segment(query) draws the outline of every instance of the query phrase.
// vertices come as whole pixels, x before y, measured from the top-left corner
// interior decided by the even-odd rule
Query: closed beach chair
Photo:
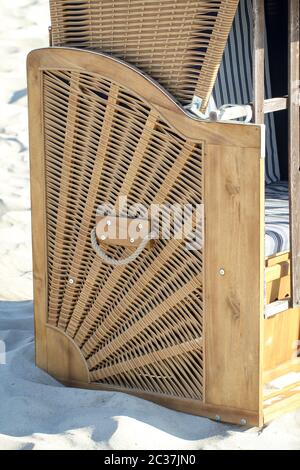
[[[297,355],[300,325],[300,309],[291,303],[291,268],[288,187],[281,177],[273,113],[266,116],[266,126],[242,121],[214,121],[209,118],[227,104],[252,107],[253,32],[252,5],[245,1],[117,1],[51,0],[52,47],[31,52],[28,59],[28,83],[33,231],[36,363],[66,385],[126,392],[183,411],[227,422],[262,426],[282,412],[300,405],[299,383],[300,361]],[[177,237],[180,227],[176,214],[168,219],[172,236],[167,237],[158,225],[167,219],[169,206],[185,207],[193,230],[183,237]],[[271,98],[271,77],[267,59],[265,65],[266,98]],[[159,220],[151,214],[153,205],[163,207]],[[135,235],[123,227],[134,223]]]

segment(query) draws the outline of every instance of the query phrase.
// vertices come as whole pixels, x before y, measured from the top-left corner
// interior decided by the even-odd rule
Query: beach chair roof
[[[195,95],[201,99],[201,111],[205,111],[212,91],[239,0],[154,0],[150,1],[134,0],[119,0],[115,1],[105,0],[50,0],[53,45],[93,49],[111,54],[134,65],[148,74],[162,85],[184,105],[189,104]]]

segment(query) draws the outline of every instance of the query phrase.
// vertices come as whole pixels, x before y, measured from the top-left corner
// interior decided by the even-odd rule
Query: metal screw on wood
[[[74,279],[73,278],[69,278],[68,282],[70,285],[74,284]]]
[[[215,418],[216,421],[221,421],[221,416],[220,415],[216,415]]]
[[[101,235],[100,238],[101,240],[105,240],[106,236],[105,238],[105,235]]]
[[[245,419],[241,419],[240,422],[241,425],[243,426],[247,424],[247,420]]]
[[[131,238],[130,241],[130,243],[134,243],[135,239],[134,241],[134,238]]]
[[[225,271],[222,267],[219,271],[219,273],[222,277],[223,276],[225,275]]]

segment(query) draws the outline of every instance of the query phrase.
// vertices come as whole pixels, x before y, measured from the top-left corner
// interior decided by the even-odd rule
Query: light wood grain
[[[46,331],[47,343],[47,355],[48,359],[47,364],[47,372],[59,380],[84,382],[88,384],[90,382],[88,369],[84,358],[80,350],[74,341],[59,329],[51,326],[52,325],[47,325]]]
[[[282,262],[289,261],[290,259],[290,253],[289,251],[285,251],[285,252],[276,253],[276,254],[271,256],[266,259],[266,267],[271,267],[276,265]]]
[[[29,135],[31,198],[32,220],[32,235],[33,269],[34,309],[35,333],[35,355],[37,365],[47,371],[47,339],[46,334],[47,310],[47,250],[46,231],[45,174],[42,137],[43,133],[43,123],[42,118],[43,112],[41,104],[41,75],[38,68],[32,68],[29,64],[28,71],[28,91],[29,113]]]
[[[264,113],[266,114],[280,111],[285,110],[288,108],[288,97],[281,97],[277,98],[273,98],[267,99],[264,102]]]
[[[230,406],[252,410],[258,412],[260,407],[261,343],[263,304],[263,275],[264,263],[263,244],[264,230],[262,212],[264,194],[263,189],[263,180],[264,174],[259,152],[251,149],[241,149],[237,147],[226,147],[208,146],[205,167],[205,251],[205,339],[206,345],[205,362],[206,366],[205,399],[206,403]],[[220,269],[224,269],[224,276],[220,275]]]
[[[300,338],[300,309],[289,309],[273,317],[264,320],[264,371],[266,371],[274,368],[293,359],[294,354],[297,350],[297,342]]]

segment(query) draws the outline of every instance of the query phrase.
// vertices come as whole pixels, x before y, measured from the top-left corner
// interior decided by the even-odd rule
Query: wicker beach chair
[[[183,410],[215,417],[214,406],[220,405],[223,419],[235,422],[245,419],[251,423],[258,423],[259,417],[254,403],[258,392],[258,328],[259,294],[254,299],[252,291],[263,292],[260,267],[263,262],[263,222],[259,213],[264,191],[259,182],[263,175],[261,163],[262,128],[251,124],[209,123],[191,117],[153,82],[129,66],[111,57],[87,51],[61,48],[51,48],[33,52],[28,58],[33,228],[37,349],[37,364],[67,384],[125,391]],[[119,196],[127,196],[129,205],[142,204],[147,208],[152,204],[188,204],[192,219],[199,204],[205,204],[207,244],[188,250],[189,239],[156,239],[128,264],[111,265],[97,254],[90,235],[97,224],[98,205],[115,206]],[[230,318],[225,313],[240,304],[244,332],[238,344],[221,345],[221,337]],[[115,262],[128,258],[136,249],[128,240],[99,239],[98,245]],[[248,274],[235,284],[227,271],[225,281],[219,271],[233,261],[232,254],[243,259],[243,268]],[[228,360],[234,365],[230,373],[232,383],[240,382],[242,396],[233,394],[228,402],[223,390],[229,376],[211,371],[225,367]],[[229,235],[240,223],[243,228],[240,243],[230,236],[216,236],[222,233]],[[219,344],[221,350],[207,351],[206,345]],[[230,298],[223,293],[232,283]],[[241,205],[241,211],[234,210],[236,204]],[[215,308],[215,301],[220,302],[220,309]],[[176,231],[175,220],[171,227]],[[247,169],[242,165],[247,160]],[[218,394],[223,397],[220,404]]]
[[[273,153],[265,175],[265,134],[263,126],[238,122],[214,122],[196,118],[184,107],[197,95],[201,100],[201,111],[206,111],[237,2],[229,1],[171,2],[152,2],[54,1],[51,6],[53,47],[31,52],[28,61],[28,83],[33,229],[36,363],[66,385],[126,392],[184,411],[227,422],[261,425],[269,421],[282,410],[293,409],[299,404],[299,381],[274,390],[272,380],[287,371],[300,372],[300,360],[291,360],[295,341],[299,340],[300,309],[285,307],[279,315],[266,318],[267,306],[290,295],[290,274],[289,253],[282,253],[265,259],[265,180],[280,184]],[[198,205],[204,206],[204,221],[197,239],[158,236],[152,240],[153,221],[147,212],[140,212],[140,204],[148,209],[153,205],[187,205],[193,228]],[[138,241],[128,233],[111,238],[103,229],[124,222],[135,223],[140,232]],[[227,58],[235,47],[230,43],[217,82],[222,83]],[[269,188],[269,208],[283,188]],[[138,209],[129,213],[120,206],[120,197],[126,197],[129,205]],[[175,236],[179,226],[176,217],[170,219],[171,231]],[[118,207],[118,215],[107,212],[107,207]],[[175,29],[182,40],[175,41]],[[148,36],[150,25],[152,29],[151,44]],[[214,97],[218,103],[218,92],[215,88]]]

